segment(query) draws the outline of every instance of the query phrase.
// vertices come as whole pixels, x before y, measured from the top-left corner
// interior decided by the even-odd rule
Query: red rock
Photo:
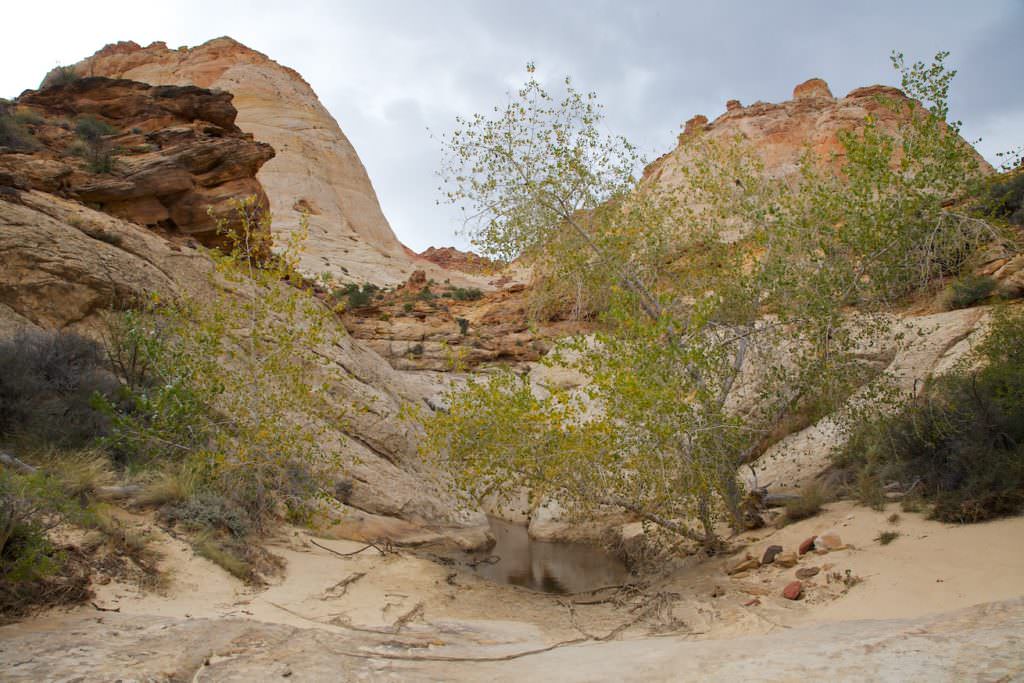
[[[784,597],[790,600],[798,600],[802,596],[803,590],[803,585],[801,581],[796,580],[787,584],[783,591],[783,597]]]
[[[795,574],[798,579],[808,579],[813,577],[821,571],[819,567],[805,567],[797,570]]]
[[[783,550],[782,546],[776,545],[770,545],[765,551],[760,564],[765,565],[773,563],[777,555],[779,555]]]
[[[811,551],[814,547],[816,536],[811,536],[805,540],[801,543],[798,549],[798,554],[801,556]]]

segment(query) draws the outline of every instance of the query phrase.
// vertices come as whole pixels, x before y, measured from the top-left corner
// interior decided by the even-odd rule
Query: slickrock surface
[[[795,629],[763,636],[711,641],[691,641],[676,637],[572,645],[517,657],[509,647],[457,643],[466,636],[454,631],[455,645],[433,645],[427,637],[336,633],[235,619],[180,619],[112,614],[82,617],[77,623],[53,632],[44,622],[0,628],[0,652],[5,663],[6,681],[66,680],[243,681],[289,679],[303,681],[353,680],[456,681],[593,681],[882,680],[1017,680],[1024,672],[1021,651],[1024,644],[1024,600],[1016,599],[917,619],[852,621]],[[526,645],[517,652],[544,649],[540,644]]]
[[[126,78],[153,84],[194,85],[233,93],[240,128],[274,147],[277,156],[262,168],[257,176],[270,198],[275,220],[273,229],[283,237],[299,227],[301,214],[308,213],[310,233],[302,266],[311,275],[329,271],[342,281],[369,282],[380,285],[402,282],[416,267],[436,269],[431,263],[420,260],[397,240],[383,213],[365,168],[349,140],[300,74],[229,38],[221,37],[190,49],[170,49],[160,41],[143,48],[131,41],[109,45],[75,66],[79,74]]]

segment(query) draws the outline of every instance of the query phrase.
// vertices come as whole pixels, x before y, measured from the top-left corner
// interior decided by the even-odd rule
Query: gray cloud
[[[952,97],[953,115],[963,120],[968,138],[982,137],[981,151],[992,160],[996,151],[1024,143],[1024,40],[1024,2],[997,0],[972,5],[944,0],[901,2],[867,0],[842,6],[818,2],[591,2],[519,0],[512,2],[413,1],[279,3],[263,0],[245,3],[171,2],[149,10],[135,2],[45,4],[37,9],[20,2],[12,18],[17,25],[47,27],[36,34],[12,35],[0,49],[5,68],[0,76],[0,94],[11,95],[34,85],[53,64],[76,61],[107,42],[129,39],[142,43],[196,44],[219,35],[230,35],[304,74],[355,145],[377,189],[384,210],[400,238],[417,250],[432,244],[467,244],[455,235],[457,212],[435,205],[438,146],[425,130],[446,131],[456,115],[488,110],[523,78],[525,62],[535,60],[542,77],[556,80],[569,73],[580,88],[597,91],[606,105],[608,128],[635,141],[649,157],[670,150],[680,124],[695,113],[718,116],[727,99],[780,101],[789,98],[794,85],[814,75],[826,78],[837,96],[871,83],[896,83],[887,56],[895,47],[912,59],[927,59],[944,48],[960,72]]]

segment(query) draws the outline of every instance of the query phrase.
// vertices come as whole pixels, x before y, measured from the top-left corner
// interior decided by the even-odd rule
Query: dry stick
[[[324,594],[330,594],[329,596],[333,598],[339,598],[345,595],[349,586],[365,576],[367,572],[357,572],[338,582],[326,590]],[[332,594],[341,588],[340,594],[334,595]]]
[[[578,638],[570,640],[561,641],[546,647],[514,653],[506,655],[485,657],[467,657],[436,655],[402,655],[390,653],[381,653],[361,652],[324,648],[332,654],[356,658],[369,659],[380,659],[406,661],[468,662],[491,662],[508,661],[532,655],[539,654],[563,647],[587,642],[589,638]]]
[[[392,632],[397,634],[412,620],[418,616],[422,616],[424,609],[424,602],[421,601],[406,613],[397,618],[390,628],[391,628]]]
[[[353,552],[343,553],[332,549],[318,543],[312,539],[308,539],[310,543],[317,547],[329,552],[340,557],[350,557],[358,554],[370,548],[377,550],[381,555],[385,555],[387,553],[372,542],[368,542],[367,545]]]

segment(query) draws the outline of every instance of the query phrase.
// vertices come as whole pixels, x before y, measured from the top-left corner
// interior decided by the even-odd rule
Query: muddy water
[[[618,559],[598,547],[584,544],[536,541],[529,537],[526,527],[494,518],[489,521],[497,543],[491,550],[477,557],[474,571],[482,577],[492,581],[517,585],[535,590],[554,593],[573,593],[625,582],[629,576],[628,570]]]

